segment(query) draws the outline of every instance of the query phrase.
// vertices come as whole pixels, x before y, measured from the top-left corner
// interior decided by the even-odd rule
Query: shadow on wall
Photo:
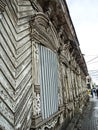
[[[66,130],[66,128],[67,128],[69,123],[70,123],[71,120],[70,117],[67,117],[64,121],[62,125],[59,130]]]
[[[5,128],[2,128],[1,124],[0,126],[0,130],[5,130]]]

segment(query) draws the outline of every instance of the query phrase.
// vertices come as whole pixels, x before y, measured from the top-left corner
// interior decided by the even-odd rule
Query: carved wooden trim
[[[53,50],[57,50],[59,46],[58,44],[59,44],[58,42],[57,35],[56,31],[50,20],[48,19],[46,15],[40,12],[40,13],[35,14],[32,18],[30,22],[31,28],[31,39],[37,41],[35,42],[41,43],[45,46]]]
[[[34,85],[35,92],[38,94],[40,94],[40,85]]]
[[[61,115],[64,111],[64,108],[61,109],[57,112],[48,118],[44,120],[42,120],[41,115],[34,117],[33,116],[33,121],[31,127],[33,129],[39,128],[37,129],[39,130],[43,130],[46,126],[47,128],[48,124],[53,122],[53,120],[57,119],[58,120]],[[56,123],[55,122],[55,124],[56,124]]]
[[[68,67],[69,65],[68,59],[63,55],[60,55],[60,62],[64,64],[66,64],[64,65]]]
[[[38,11],[42,12],[42,8],[41,7],[37,1],[38,0],[30,0],[32,7],[37,11]]]
[[[35,116],[39,115],[41,110],[40,105],[40,85],[36,84],[36,78],[38,77],[33,76],[32,79],[33,83],[32,81],[33,87],[33,116]],[[33,40],[32,43],[32,75],[35,75],[36,71],[35,72],[36,68],[35,70],[35,65],[36,59],[35,58],[36,52],[35,54],[36,50],[36,44]]]
[[[0,12],[3,12],[5,9],[6,4],[5,0],[0,0]]]

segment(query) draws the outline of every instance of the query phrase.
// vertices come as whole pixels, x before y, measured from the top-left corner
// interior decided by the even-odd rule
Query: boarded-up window
[[[42,115],[43,119],[47,118],[58,110],[58,81],[57,66],[57,58],[55,53],[49,49],[41,45],[39,45],[38,48],[39,48],[39,52],[40,66],[40,77],[41,99],[41,105]]]

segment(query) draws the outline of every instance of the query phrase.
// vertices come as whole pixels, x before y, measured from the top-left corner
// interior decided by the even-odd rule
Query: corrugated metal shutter
[[[47,118],[51,115],[58,110],[58,81],[57,66],[57,58],[55,53],[47,48],[41,45],[38,46],[39,50],[40,64],[40,78],[41,94],[41,105],[42,115],[43,119]]]

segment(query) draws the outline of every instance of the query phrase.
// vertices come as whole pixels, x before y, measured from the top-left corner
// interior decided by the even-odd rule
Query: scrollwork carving
[[[46,130],[46,128],[49,129],[54,128],[57,122],[58,122],[58,118],[57,118],[53,120],[51,120],[51,121],[47,123],[43,126],[40,128],[38,129],[41,130]]]
[[[35,94],[33,101],[33,106],[34,112],[33,110],[33,115],[35,115],[35,116],[40,114],[41,113],[40,102],[40,94]]]

